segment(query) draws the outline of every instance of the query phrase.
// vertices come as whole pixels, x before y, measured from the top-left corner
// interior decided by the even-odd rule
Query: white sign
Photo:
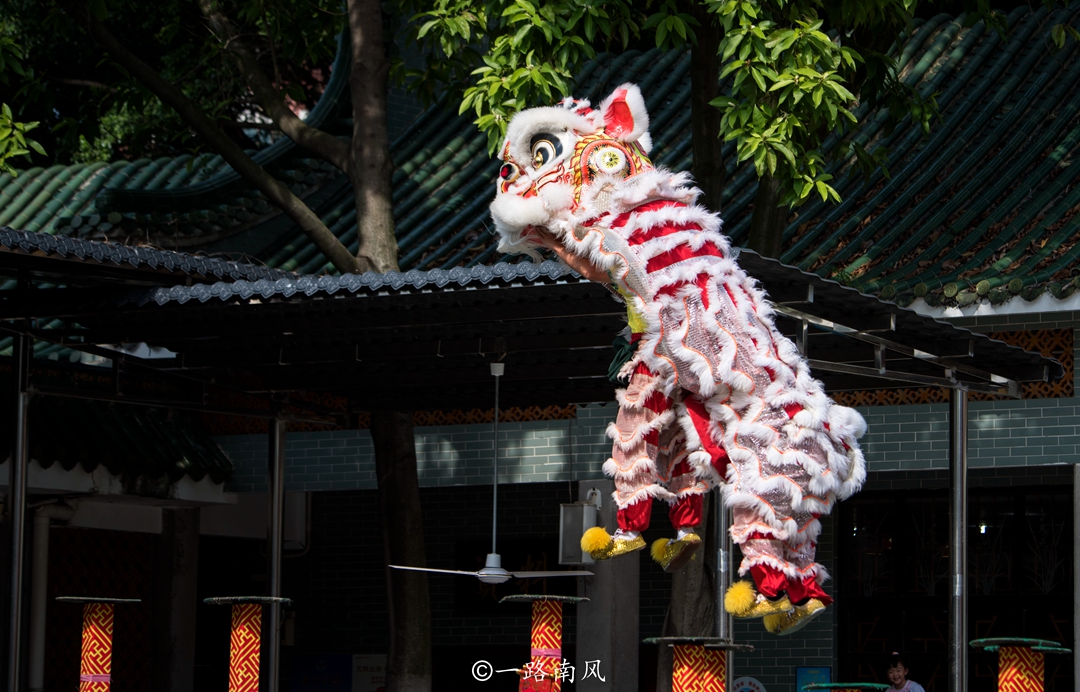
[[[742,677],[735,680],[732,685],[732,692],[767,692],[765,685],[756,679],[751,677]]]
[[[386,692],[386,676],[387,654],[353,654],[352,659],[352,692]]]

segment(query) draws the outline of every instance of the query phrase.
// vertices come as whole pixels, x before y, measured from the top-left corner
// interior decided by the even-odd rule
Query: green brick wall
[[[975,402],[970,405],[969,463],[972,468],[1076,463],[1080,417],[1075,399]],[[616,412],[613,404],[580,407],[578,420],[500,424],[500,483],[519,483],[576,480],[597,477],[611,449],[603,431]],[[948,405],[927,405],[860,408],[869,428],[861,443],[871,471],[938,469],[948,468]],[[294,433],[287,436],[287,490],[369,489],[375,487],[372,445],[368,431],[336,431],[317,433]],[[426,427],[416,429],[420,479],[422,486],[480,485],[492,483],[492,429],[490,424]],[[235,465],[235,475],[228,488],[236,493],[265,490],[267,443],[265,436],[247,435],[216,438]]]

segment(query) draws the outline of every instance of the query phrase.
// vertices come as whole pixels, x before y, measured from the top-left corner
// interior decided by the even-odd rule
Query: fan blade
[[[594,573],[587,571],[516,571],[510,573],[516,578],[525,578],[523,579],[569,576],[593,576]]]
[[[392,565],[392,564],[388,567],[403,570],[438,573],[451,574],[458,574],[476,577],[480,575],[476,572],[474,572],[455,570],[451,570],[428,568],[424,568],[408,566]]]

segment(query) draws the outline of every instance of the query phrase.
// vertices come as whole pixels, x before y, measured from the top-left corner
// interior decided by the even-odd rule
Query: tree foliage
[[[0,5],[0,41],[11,41],[23,46],[23,67],[32,78],[18,77],[17,104],[11,104],[17,118],[41,122],[41,141],[56,163],[87,162],[177,155],[205,150],[205,143],[168,107],[83,35],[81,27],[59,5],[31,0],[8,0]],[[136,0],[96,0],[87,6],[94,16],[123,32],[124,44],[222,125],[238,145],[254,150],[272,142],[277,135],[271,130],[221,45],[207,30],[196,3],[170,0],[149,3]],[[258,59],[296,110],[310,109],[317,100],[329,75],[337,35],[344,24],[341,3],[325,0],[252,0],[229,5],[246,39],[255,46]]]
[[[477,125],[486,132],[492,152],[500,145],[509,117],[522,108],[553,101],[572,92],[575,71],[599,50],[619,50],[641,42],[675,50],[695,43],[700,23],[689,10],[692,3],[705,7],[709,20],[721,25],[723,36],[719,49],[726,94],[712,101],[723,113],[722,136],[736,143],[738,161],[751,160],[758,174],[779,177],[782,201],[797,205],[816,193],[824,199],[840,199],[824,166],[829,155],[853,156],[866,167],[884,165],[886,151],[868,152],[850,140],[857,105],[863,100],[888,106],[895,119],[908,115],[928,129],[938,109],[932,95],[921,95],[900,80],[887,50],[910,27],[917,0],[656,0],[645,3],[582,0],[438,0],[434,7],[404,0],[404,8],[414,10],[411,36],[425,49],[441,53],[440,71],[415,71],[408,75],[422,84],[454,84],[447,76],[469,73],[471,81],[458,92],[461,112],[473,111]]]
[[[38,127],[39,122],[17,122],[8,103],[0,103],[0,174],[6,173],[14,177],[18,175],[10,160],[17,157],[23,157],[29,160],[31,149],[44,156],[45,150],[38,142],[27,137],[26,133]],[[10,37],[0,36],[0,84],[10,85],[11,81],[9,74],[13,74],[25,80],[33,77],[22,65],[23,54],[21,49]]]

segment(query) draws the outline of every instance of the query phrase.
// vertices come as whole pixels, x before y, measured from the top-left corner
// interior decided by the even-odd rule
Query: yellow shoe
[[[632,539],[624,539],[610,536],[602,527],[593,527],[584,534],[581,540],[582,551],[588,552],[594,560],[606,560],[643,549],[646,545],[644,539],[639,535]]]
[[[727,612],[738,618],[756,618],[787,613],[792,610],[792,606],[786,593],[777,599],[770,599],[761,594],[757,593],[752,583],[746,580],[737,582],[730,587],[725,595],[724,607]]]
[[[804,604],[796,607],[791,611],[787,613],[766,616],[763,623],[768,632],[781,636],[787,636],[803,628],[824,611],[826,606],[819,600],[812,598]]]
[[[670,573],[678,571],[687,565],[700,547],[702,542],[700,537],[695,533],[689,533],[680,539],[659,539],[652,544],[651,553],[654,560],[662,567],[664,571]]]

